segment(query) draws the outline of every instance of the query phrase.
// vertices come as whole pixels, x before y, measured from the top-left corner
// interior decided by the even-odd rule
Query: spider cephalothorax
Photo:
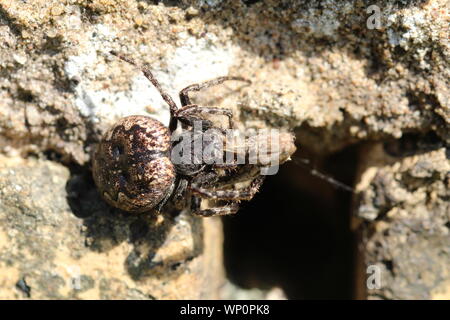
[[[154,209],[160,210],[169,200],[175,203],[179,203],[186,198],[190,198],[192,213],[202,216],[207,216],[231,214],[237,212],[239,200],[250,200],[257,191],[264,178],[260,171],[261,167],[260,163],[244,164],[235,161],[224,163],[220,161],[216,163],[193,161],[198,155],[192,151],[190,163],[174,161],[173,152],[180,142],[180,139],[171,139],[176,129],[178,122],[182,124],[181,136],[194,144],[200,140],[201,150],[223,143],[224,130],[215,126],[211,121],[204,118],[201,114],[225,115],[229,120],[230,127],[232,127],[232,113],[229,109],[202,107],[191,103],[188,93],[217,85],[229,80],[251,82],[241,77],[221,77],[199,84],[191,85],[180,91],[181,108],[178,108],[172,98],[163,91],[159,83],[148,69],[140,67],[144,74],[158,90],[170,108],[171,120],[168,128],[155,119],[145,116],[129,116],[121,119],[106,132],[93,154],[93,172],[94,180],[103,198],[113,206],[129,212],[145,212]],[[277,156],[280,162],[286,161],[295,150],[292,134],[286,133],[280,137],[281,149],[277,149]],[[249,144],[242,146],[229,145],[225,147],[226,152],[219,148],[218,158],[224,158],[226,153],[241,154],[246,158],[253,147]],[[223,205],[206,209],[200,209],[201,198],[205,198],[228,202]],[[236,190],[232,188],[237,182],[251,181],[247,187]],[[202,138],[206,131],[218,137],[212,142]],[[134,61],[112,52],[121,59],[135,65]]]

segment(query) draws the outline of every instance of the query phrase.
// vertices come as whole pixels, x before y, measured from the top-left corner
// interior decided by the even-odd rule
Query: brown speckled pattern
[[[119,120],[104,136],[95,151],[93,159],[93,174],[94,180],[100,192],[106,201],[113,206],[129,212],[143,212],[151,210],[166,196],[175,180],[175,169],[169,158],[170,150],[170,136],[167,128],[157,120],[146,116],[129,116]]]

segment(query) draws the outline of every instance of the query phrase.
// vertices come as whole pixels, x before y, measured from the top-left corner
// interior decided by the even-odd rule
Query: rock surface
[[[102,202],[95,188],[79,175],[73,175],[62,165],[46,160],[11,158],[0,156],[0,161],[0,284],[0,299],[183,299],[216,298],[223,279],[221,252],[222,241],[220,219],[195,219],[190,215],[182,214],[174,218],[167,216],[158,219],[123,213],[112,209]]]
[[[243,74],[255,82],[244,93],[246,99],[240,99],[241,116],[247,126],[287,125],[298,128],[302,143],[323,151],[336,150],[359,140],[401,137],[404,131],[435,131],[442,140],[449,141],[449,73],[448,12],[447,1],[408,1],[395,5],[387,1],[379,1],[380,27],[368,29],[368,5],[363,1],[232,1],[182,1],[173,6],[153,5],[146,1],[50,1],[36,0],[27,2],[3,0],[0,12],[1,35],[0,52],[2,116],[0,122],[3,146],[17,146],[23,151],[53,151],[64,159],[83,164],[90,160],[86,150],[112,122],[124,115],[150,112],[167,122],[167,112],[156,92],[138,71],[110,56],[108,52],[113,49],[150,65],[167,90],[174,95],[186,85],[224,74]]]
[[[156,92],[138,70],[108,54],[113,49],[151,67],[164,87],[175,97],[178,91],[189,84],[228,74],[244,75],[254,82],[246,87],[233,83],[197,96],[197,102],[233,108],[240,127],[296,129],[298,144],[323,155],[354,144],[401,139],[405,134],[432,135],[442,149],[422,154],[426,163],[438,157],[438,163],[424,168],[402,166],[410,158],[397,157],[394,170],[383,160],[376,179],[365,183],[368,192],[356,212],[368,224],[361,224],[369,263],[394,265],[395,272],[389,270],[388,287],[372,295],[387,298],[436,297],[434,281],[444,283],[450,279],[448,273],[436,271],[441,279],[418,282],[413,278],[431,266],[442,269],[448,256],[448,220],[445,190],[448,155],[443,156],[450,140],[448,0],[377,1],[380,24],[373,28],[368,24],[375,11],[367,11],[372,1],[274,1],[256,1],[186,0],[175,2],[88,0],[38,0],[26,1],[0,0],[0,149],[1,159],[0,218],[0,244],[9,248],[2,252],[2,274],[12,275],[1,279],[1,297],[62,298],[178,298],[215,297],[213,286],[223,278],[220,254],[221,232],[215,220],[200,221],[182,214],[169,229],[163,223],[114,213],[100,201],[90,183],[89,172],[90,152],[102,133],[120,117],[132,114],[150,114],[167,124],[168,110]],[[395,234],[371,233],[373,220],[386,223],[385,230],[392,230],[405,223],[405,211],[415,217],[417,240],[411,250],[418,253],[426,249],[431,258],[396,255],[402,247],[386,242]],[[202,242],[191,234],[202,227],[213,239],[205,242],[204,253],[189,261],[194,244]],[[147,276],[143,270],[149,263],[157,276]],[[378,197],[389,199],[382,208],[374,204]],[[402,218],[383,221],[387,211]],[[409,270],[405,264],[414,264],[416,270],[408,275],[400,273]],[[360,167],[361,179],[370,167],[363,162]],[[82,289],[71,289],[72,281],[79,281]],[[203,282],[211,276],[214,280],[204,287]],[[405,171],[414,178],[400,177]]]
[[[435,150],[425,149],[419,144],[411,148],[411,144],[402,143],[377,144],[366,147],[363,152],[357,188],[363,191],[355,213],[362,221],[359,227],[364,245],[362,254],[366,267],[370,266],[380,272],[380,284],[368,289],[368,298],[379,299],[450,299],[450,293],[450,205],[448,201],[450,194],[450,165],[446,148],[438,144],[434,146]],[[429,148],[430,144],[424,144]]]

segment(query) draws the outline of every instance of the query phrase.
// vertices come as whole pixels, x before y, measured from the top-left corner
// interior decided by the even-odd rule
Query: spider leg
[[[157,205],[155,209],[157,213],[161,213],[162,208],[163,208],[171,197],[173,192],[175,189],[176,184],[174,182],[170,187],[162,201]]]
[[[213,184],[217,182],[219,178],[219,176],[216,172],[212,171],[208,171],[210,172],[203,172],[196,176],[194,180],[194,183],[200,185],[206,185]]]
[[[200,124],[201,128],[201,132],[203,132],[215,126],[213,124],[210,120],[203,119],[199,117],[188,115],[187,116],[183,116],[174,118],[172,118],[178,120],[182,123],[185,124],[194,128],[198,128],[193,124]]]
[[[233,158],[233,162],[227,163],[215,163],[211,165],[215,168],[222,169],[224,169],[231,170],[236,169],[238,165],[237,165],[235,160]]]
[[[159,92],[161,96],[168,105],[169,105],[171,114],[175,114],[178,108],[173,100],[162,88],[160,84],[149,69],[145,67],[139,65],[133,60],[118,53],[114,51],[109,52],[118,58],[135,66],[141,70],[146,78],[148,79]]]
[[[212,190],[201,186],[195,183],[191,184],[191,190],[193,194],[198,196],[204,198],[219,200],[230,200],[234,201],[245,200],[251,200],[259,189],[263,182],[265,176],[259,176],[254,179],[249,187],[241,189],[235,190]]]
[[[229,80],[242,81],[246,82],[250,84],[252,82],[242,77],[226,76],[223,77],[219,77],[199,84],[193,84],[181,90],[179,94],[181,103],[183,107],[184,106],[191,105],[190,99],[188,93],[191,91],[199,91],[203,89],[218,85],[224,82]]]
[[[184,207],[185,201],[185,193],[187,189],[188,183],[189,183],[187,179],[183,177],[184,178],[179,178],[177,182],[177,185],[174,190],[172,196],[172,201],[174,204],[176,208],[180,209]]]
[[[239,207],[238,203],[230,203],[229,205],[204,209],[200,209],[201,202],[201,198],[200,198],[193,196],[191,200],[191,210],[193,214],[204,217],[220,216],[234,214],[238,211]]]
[[[183,118],[190,117],[190,116],[203,113],[214,114],[224,115],[228,117],[229,122],[229,126],[230,128],[234,128],[234,124],[232,118],[233,114],[231,110],[227,109],[210,107],[201,107],[197,105],[193,104],[189,104],[184,106],[178,110],[177,109],[176,116],[178,119]]]

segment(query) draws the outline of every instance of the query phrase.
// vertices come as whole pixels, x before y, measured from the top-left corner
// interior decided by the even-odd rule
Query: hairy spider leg
[[[234,190],[213,190],[206,188],[204,188],[194,182],[191,185],[191,189],[194,195],[198,195],[203,198],[213,199],[218,200],[231,200],[235,201],[244,200],[249,200],[253,198],[256,193],[263,182],[265,177],[261,175],[255,178],[248,187],[242,189]]]
[[[228,118],[230,128],[233,129],[234,127],[233,118],[232,120],[233,115],[232,111],[228,109],[219,108],[211,107],[201,107],[197,105],[193,104],[195,105],[186,105],[179,109],[176,113],[177,117],[180,118],[182,117],[187,118],[191,117],[195,114],[207,113],[211,114],[224,115]],[[203,120],[206,121],[208,120]]]
[[[149,69],[143,66],[138,65],[135,61],[130,58],[124,56],[114,51],[109,52],[118,58],[135,66],[141,70],[146,78],[149,80],[158,91],[163,99],[169,106],[171,115],[171,119],[170,123],[169,128],[172,133],[176,128],[176,124],[175,115],[178,108],[176,104],[169,94],[165,92],[162,88],[160,84]]]
[[[193,214],[205,217],[233,214],[237,212],[239,208],[237,201],[244,200],[251,200],[256,193],[263,182],[265,176],[259,176],[254,179],[249,187],[237,190],[213,190],[206,188],[204,188],[195,183],[191,184],[191,190],[193,194],[191,201],[191,209]],[[201,201],[202,198],[217,200],[228,200],[232,202],[224,206],[214,207],[207,209],[200,209]]]
[[[181,90],[179,94],[181,103],[183,107],[184,106],[191,105],[190,99],[188,93],[191,91],[198,91],[214,86],[218,85],[226,81],[231,80],[247,82],[249,84],[251,84],[251,81],[242,77],[234,76],[223,76],[197,84],[193,84]]]
[[[207,209],[200,209],[201,203],[201,198],[193,196],[191,200],[191,210],[193,214],[204,217],[220,216],[227,215],[235,214],[239,209],[239,207],[238,203],[231,203],[225,206],[209,208]]]

